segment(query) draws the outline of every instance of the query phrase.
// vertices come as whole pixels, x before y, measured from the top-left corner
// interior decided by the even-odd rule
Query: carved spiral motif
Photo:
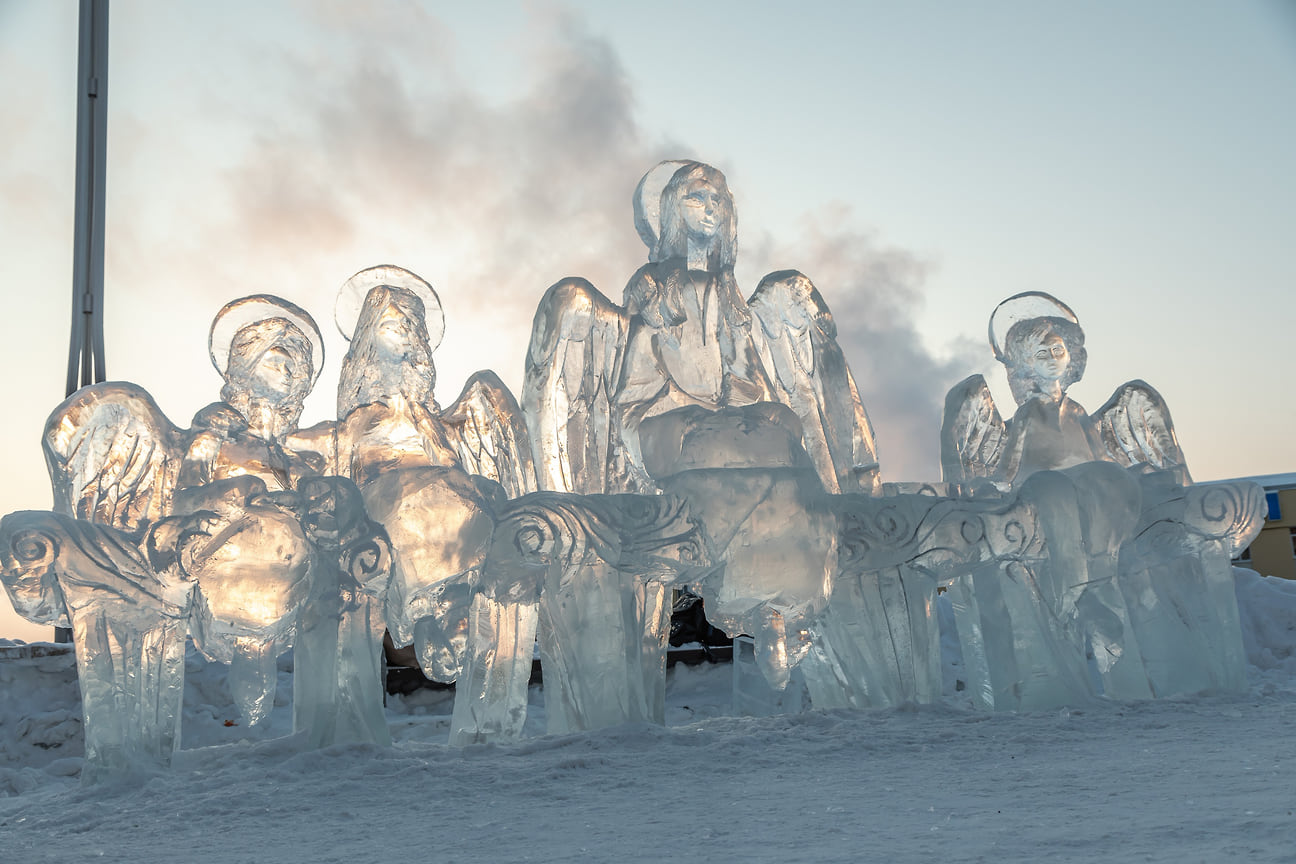
[[[1227,538],[1236,553],[1253,539],[1263,525],[1265,507],[1262,488],[1253,483],[1223,483],[1190,487],[1186,492],[1184,522],[1192,530],[1212,539]]]
[[[385,537],[378,536],[358,543],[349,548],[347,552],[347,569],[351,576],[362,584],[382,575],[390,569],[390,547]]]
[[[1019,554],[1024,551],[1033,535],[1025,523],[1018,519],[1009,519],[1002,527],[999,536],[1005,543],[1005,547],[996,551],[999,556],[1008,556]]]
[[[983,522],[980,518],[972,517],[962,519],[959,529],[960,537],[969,545],[973,545],[978,543],[985,538],[986,530]]]
[[[40,567],[52,564],[58,554],[58,544],[56,538],[45,532],[38,529],[28,529],[16,533],[12,538],[10,544],[10,551],[16,563],[25,569]]]
[[[512,551],[521,561],[546,564],[556,563],[568,567],[586,560],[591,553],[607,561],[615,561],[616,536],[605,513],[596,512],[597,504],[560,493],[539,493],[518,501],[500,521],[496,533],[511,537]]]

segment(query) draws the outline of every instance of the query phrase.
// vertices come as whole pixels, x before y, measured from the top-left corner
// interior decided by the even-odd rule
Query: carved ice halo
[[[266,294],[256,294],[230,301],[218,312],[213,321],[209,337],[209,354],[214,367],[224,378],[228,364],[231,342],[241,329],[251,324],[274,318],[284,319],[297,327],[310,343],[313,369],[311,382],[313,387],[324,365],[324,345],[322,335],[312,316],[299,306],[277,296]]]
[[[1062,318],[1078,325],[1078,319],[1075,314],[1066,304],[1049,294],[1037,291],[1029,291],[1014,295],[1001,302],[992,313],[989,324],[989,339],[996,359],[1002,362],[1006,362],[1003,350],[1003,343],[1011,327],[1019,321],[1045,317]]]
[[[339,290],[335,304],[335,323],[345,339],[351,342],[359,315],[369,291],[380,285],[409,290],[418,296],[423,302],[430,350],[435,351],[441,342],[444,334],[444,313],[439,298],[429,283],[410,271],[395,265],[378,265],[361,271],[350,277]]]
[[[661,224],[661,196],[666,186],[677,172],[683,167],[701,164],[691,160],[667,160],[660,163],[645,174],[637,186],[633,197],[634,219],[637,232],[651,253],[655,249]]]

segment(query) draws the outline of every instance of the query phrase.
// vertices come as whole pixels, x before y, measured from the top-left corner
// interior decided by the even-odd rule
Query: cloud
[[[228,100],[218,108],[230,128],[251,129],[221,169],[217,204],[169,225],[165,249],[122,230],[118,249],[156,249],[150,268],[187,274],[188,304],[216,308],[237,294],[271,290],[306,306],[326,327],[335,289],[352,272],[380,262],[407,265],[434,284],[446,308],[447,336],[436,358],[448,402],[469,372],[491,366],[517,392],[532,317],[543,290],[562,277],[581,274],[618,302],[626,280],[647,257],[632,224],[631,194],[641,174],[662,158],[706,158],[638,126],[633,87],[613,47],[560,9],[537,10],[518,53],[519,73],[529,85],[509,98],[489,99],[456,62],[460,50],[446,25],[427,14],[356,18],[343,3],[305,8],[310,48],[255,58],[255,77],[275,92],[244,101]],[[914,324],[928,265],[903,250],[886,247],[842,209],[791,238],[744,240],[739,273],[748,289],[768,270],[797,267],[813,278],[835,313],[842,343],[877,431],[885,476],[894,479],[931,479],[938,476],[937,432],[942,393],[970,364],[962,353],[943,360],[927,352]],[[156,282],[157,276],[120,260],[122,279]],[[332,392],[312,397],[305,420],[321,419],[310,412],[332,405]],[[320,388],[331,389],[340,355],[335,349]]]

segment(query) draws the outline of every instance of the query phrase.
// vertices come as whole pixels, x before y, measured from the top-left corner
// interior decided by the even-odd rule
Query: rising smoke
[[[583,275],[619,303],[624,282],[646,257],[631,220],[630,194],[643,171],[665,157],[723,162],[728,154],[693,153],[686,142],[671,142],[637,124],[632,83],[612,46],[560,11],[537,11],[518,59],[526,86],[519,96],[493,97],[466,79],[452,32],[432,15],[373,17],[333,3],[307,12],[322,53],[259,58],[259,76],[280,90],[291,111],[226,106],[226,123],[256,130],[220,179],[228,205],[195,215],[176,245],[206,262],[190,287],[214,310],[236,293],[271,290],[306,306],[330,330],[333,292],[350,273],[377,263],[397,263],[419,272],[437,288],[446,310],[447,337],[437,355],[442,403],[452,400],[465,377],[477,368],[493,367],[516,393],[535,304],[548,286],[566,275]],[[876,428],[884,475],[889,479],[931,479],[938,476],[937,434],[941,395],[977,358],[964,352],[943,360],[926,348],[915,327],[928,266],[912,254],[886,246],[843,211],[793,237],[770,239],[759,227],[742,222],[739,274],[748,293],[765,272],[794,266],[813,278],[834,312],[842,344]],[[332,404],[332,393],[315,394],[303,420],[317,420],[310,408]],[[336,379],[335,358],[318,386],[327,391]]]

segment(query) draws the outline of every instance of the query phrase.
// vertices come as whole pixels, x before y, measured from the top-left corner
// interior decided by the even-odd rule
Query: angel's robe
[[[1066,395],[1059,402],[1035,397],[1024,402],[1008,424],[1008,441],[997,473],[998,478],[1015,484],[1037,471],[1062,469],[1103,458],[1093,442],[1092,422],[1084,408]]]
[[[750,314],[735,285],[731,269],[712,274],[688,270],[681,261],[645,265],[631,278],[626,290],[626,310],[636,316],[628,336],[623,376],[615,401],[624,407],[638,407],[640,416],[653,416],[684,405],[701,405],[706,407],[737,406],[763,401],[777,401],[754,342]]]

